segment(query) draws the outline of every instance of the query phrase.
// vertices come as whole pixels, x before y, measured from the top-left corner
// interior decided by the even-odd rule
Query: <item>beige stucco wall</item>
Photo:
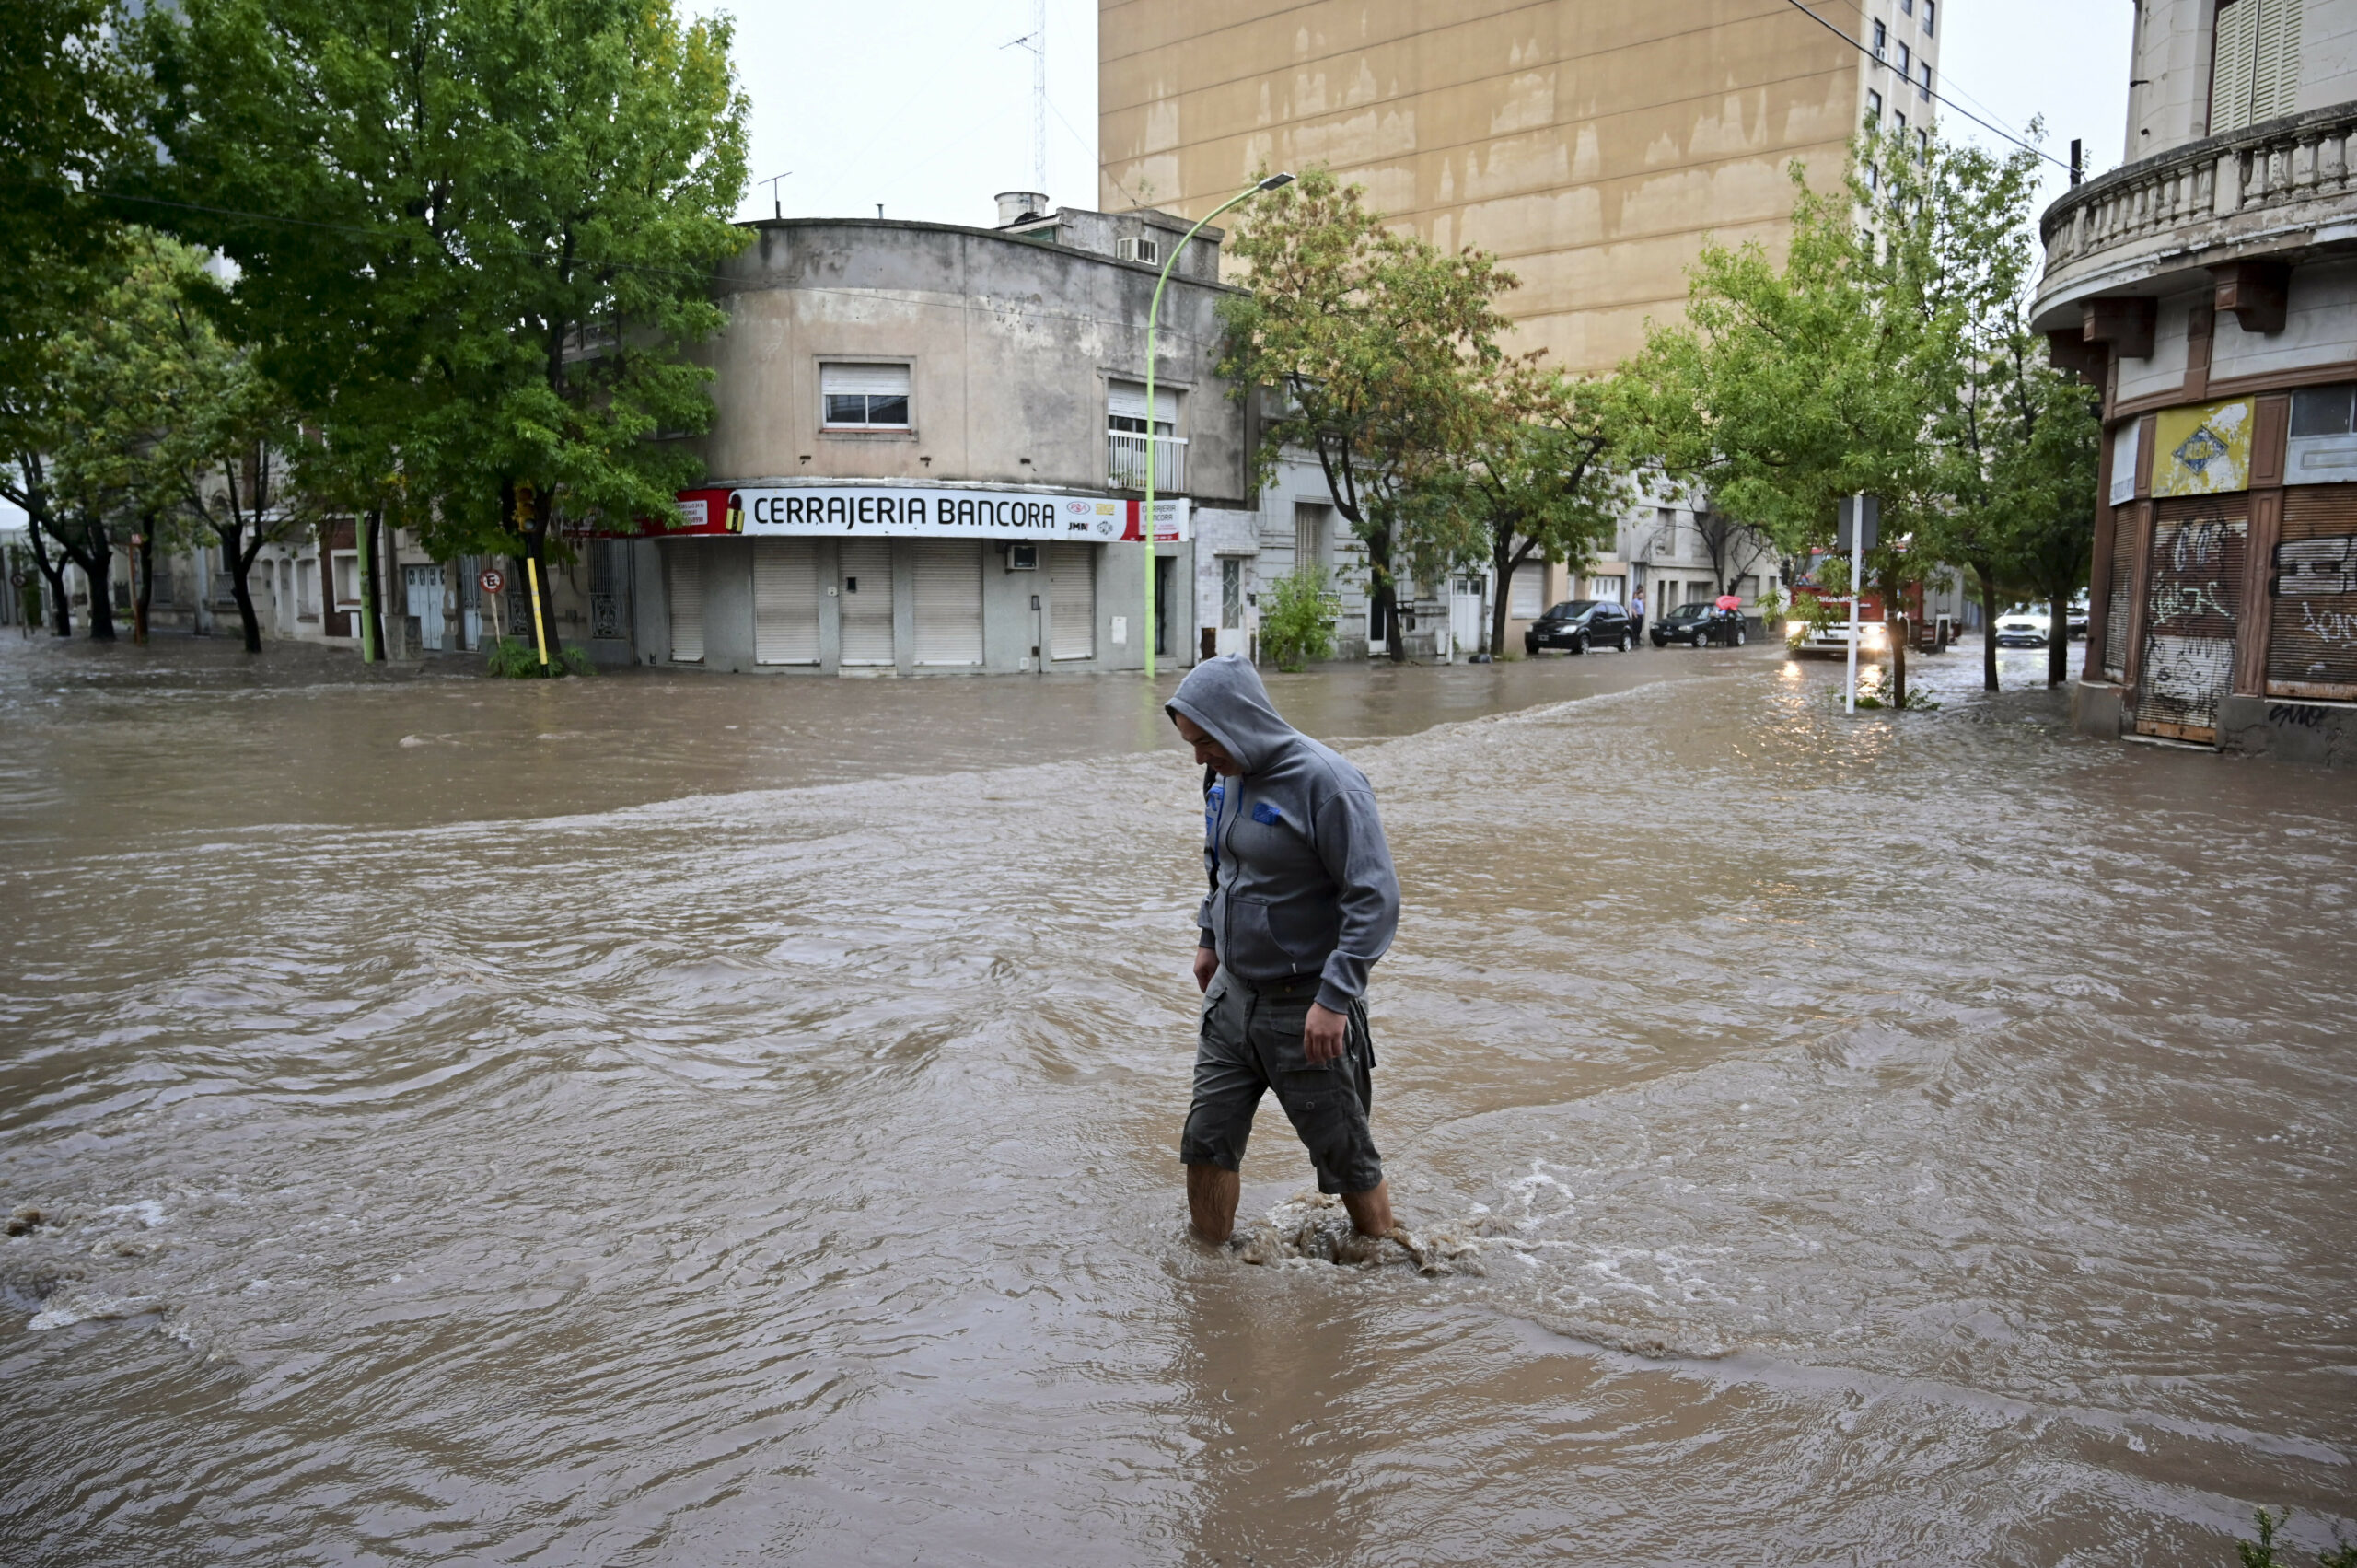
[[[1260,170],[1326,163],[1367,187],[1369,203],[1444,246],[1477,245],[1500,254],[1523,285],[1506,302],[1526,341],[1577,372],[1601,373],[1641,346],[1644,319],[1675,318],[1705,234],[1781,247],[1794,196],[1785,168],[1797,157],[1821,188],[1836,183],[1869,86],[1920,126],[1932,106],[1796,7],[1741,0],[1100,0],[1100,200],[1109,209],[1145,203],[1199,216]],[[1902,17],[1897,0],[1817,6],[1818,13],[1862,39],[1875,17],[1936,69],[1937,41],[1921,37],[1920,0]]]

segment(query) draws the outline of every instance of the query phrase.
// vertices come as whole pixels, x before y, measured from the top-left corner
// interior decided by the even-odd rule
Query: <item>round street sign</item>
[[[505,585],[505,575],[496,569],[485,569],[479,576],[479,585],[485,593],[495,595],[501,592]]]
[[[10,582],[13,587],[22,587],[29,579],[29,574],[22,568],[11,575]]]

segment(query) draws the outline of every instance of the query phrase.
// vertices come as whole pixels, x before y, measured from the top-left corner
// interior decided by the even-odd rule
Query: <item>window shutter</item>
[[[1144,419],[1146,413],[1145,390],[1143,383],[1115,381],[1108,385],[1108,415]],[[1178,398],[1175,392],[1158,386],[1155,397],[1155,419],[1159,424],[1176,424]]]
[[[2108,496],[2108,503],[2116,507],[2132,501],[2135,490],[2139,421],[2130,420],[2115,431],[2112,440],[2112,467]]]
[[[2261,0],[2253,45],[2252,98],[2249,122],[2256,123],[2296,111],[2300,68],[2301,0]]]
[[[905,365],[847,364],[828,363],[821,366],[820,387],[822,394],[896,396],[906,397],[911,389],[911,368]]]
[[[2254,60],[2261,0],[2230,0],[2218,10],[2216,23],[2210,133],[2214,134],[2241,129],[2250,123]]]

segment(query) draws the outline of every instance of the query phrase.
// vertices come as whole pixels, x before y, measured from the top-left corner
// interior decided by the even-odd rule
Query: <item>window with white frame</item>
[[[911,366],[906,364],[828,362],[820,366],[822,427],[831,430],[906,430],[911,428]]]
[[[335,601],[340,606],[357,606],[361,601],[358,553],[354,552],[336,552],[332,556],[332,579]]]

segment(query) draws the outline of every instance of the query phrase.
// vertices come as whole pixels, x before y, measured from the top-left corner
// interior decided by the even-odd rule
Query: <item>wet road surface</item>
[[[2253,1504],[2293,1506],[2297,1542],[2354,1532],[2357,785],[2316,770],[2081,739],[2044,691],[1980,700],[1970,652],[1927,662],[1942,712],[1843,720],[1825,694],[1839,672],[1752,649],[1272,678],[1278,705],[1364,766],[1382,799],[1408,907],[1374,992],[1378,1131],[1404,1221],[1449,1249],[1443,1272],[1213,1252],[1186,1239],[1174,1148],[1191,1052],[1197,778],[1135,679],[797,681],[638,674],[554,685],[361,676],[343,660],[277,648],[258,675],[206,647],[1,647],[0,1198],[42,1221],[0,1245],[0,1560],[64,1563],[552,1562],[2228,1562]],[[1242,1213],[1296,1215],[1307,1162],[1264,1106]]]

